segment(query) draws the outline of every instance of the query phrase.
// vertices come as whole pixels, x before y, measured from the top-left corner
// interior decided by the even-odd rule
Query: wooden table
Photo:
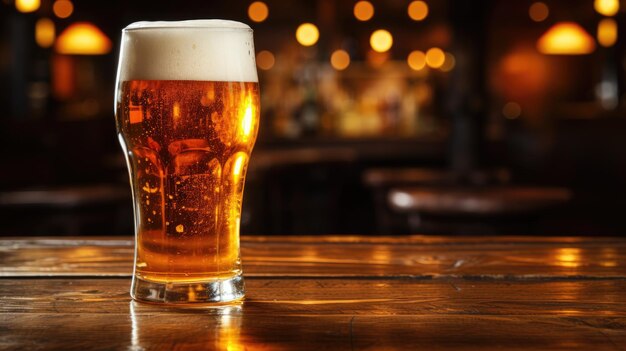
[[[186,350],[207,349],[230,350],[427,350],[452,349],[626,350],[626,239],[612,238],[452,237],[376,237],[328,236],[324,237],[244,237],[242,248],[248,298],[241,304],[216,308],[173,308],[132,302],[128,296],[133,252],[131,238],[21,238],[0,240],[0,349],[125,350]]]

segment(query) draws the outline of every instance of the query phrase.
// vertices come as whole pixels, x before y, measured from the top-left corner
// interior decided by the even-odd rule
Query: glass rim
[[[243,26],[229,26],[224,23],[217,25],[211,25],[205,22],[211,21],[213,20],[183,20],[181,21],[145,21],[133,22],[121,30],[124,32],[158,30],[162,31],[165,30],[176,30],[183,29],[187,30],[196,29],[198,30],[233,31],[253,32],[253,28],[242,22],[226,20],[215,20],[217,21],[238,23]],[[147,23],[153,23],[153,25],[132,27],[131,26],[142,22]],[[191,26],[190,22],[196,22],[197,24]]]

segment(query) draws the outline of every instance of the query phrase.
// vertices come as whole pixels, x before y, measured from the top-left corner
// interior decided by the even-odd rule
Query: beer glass
[[[123,29],[116,85],[115,107],[118,136],[128,165],[134,208],[135,238],[135,258],[131,295],[135,300],[160,303],[212,303],[233,301],[245,296],[240,258],[239,237],[242,196],[248,161],[257,136],[259,116],[259,90],[251,28],[243,23],[221,20],[196,20],[175,22],[136,22]]]

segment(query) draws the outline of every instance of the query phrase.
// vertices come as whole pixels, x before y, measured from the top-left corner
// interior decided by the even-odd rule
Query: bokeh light
[[[618,38],[617,23],[614,19],[610,18],[605,18],[600,21],[598,25],[597,38],[599,43],[604,47],[609,47],[614,46]]]
[[[43,48],[48,48],[52,46],[54,42],[55,38],[55,26],[52,20],[48,18],[42,18],[36,21],[35,28],[35,38],[38,45]]]
[[[371,19],[373,17],[374,13],[374,8],[371,2],[364,0],[360,1],[359,1],[355,4],[353,12],[356,19],[360,21],[367,21]]]
[[[256,62],[258,67],[263,70],[269,70],[274,67],[275,62],[275,58],[272,52],[265,50],[263,50],[258,53],[256,57]]]
[[[296,33],[296,38],[299,43],[304,46],[311,46],[317,43],[319,36],[319,30],[314,24],[310,23],[303,23],[297,28]]]
[[[72,2],[69,0],[58,0],[54,2],[53,7],[53,11],[55,15],[59,18],[63,18],[61,19],[68,18],[72,14],[74,10],[74,6]]]
[[[18,11],[23,13],[27,13],[36,11],[40,8],[41,2],[40,4],[40,0],[16,0],[15,2],[15,6]]]
[[[91,23],[87,22],[79,22],[71,25],[64,30],[59,36],[55,45],[57,53],[75,55],[101,55],[110,52],[112,45],[110,40],[98,27]]]
[[[445,61],[445,54],[442,49],[435,47],[430,49],[429,49],[426,54],[426,62],[428,66],[432,68],[437,69],[442,67]]]
[[[594,8],[598,13],[603,15],[606,16],[614,16],[619,10],[619,1],[617,0],[595,0],[594,3]]]
[[[506,119],[516,119],[521,116],[522,111],[521,107],[518,103],[512,102],[508,102],[503,106],[502,111],[502,113]]]
[[[416,71],[418,71],[424,69],[426,65],[426,56],[424,52],[418,50],[414,50],[416,51],[413,51],[408,55],[407,62],[410,68]]]
[[[559,22],[553,26],[539,38],[537,45],[538,50],[543,54],[576,55],[589,54],[595,50],[595,41],[579,24],[572,22]]]
[[[541,22],[545,20],[546,20],[549,15],[549,8],[545,3],[541,2],[535,2],[530,6],[529,11],[529,16],[533,21],[537,22]]]
[[[346,51],[342,50],[337,50],[332,53],[330,60],[331,64],[333,68],[340,71],[346,69],[350,64],[350,56]]]
[[[581,255],[581,249],[577,248],[572,248],[567,247],[563,248],[558,248],[555,256],[556,260],[555,263],[558,265],[563,267],[574,268],[580,267],[583,263]]]
[[[262,22],[268,18],[269,12],[268,6],[264,2],[260,1],[255,1],[249,5],[248,10],[248,15],[251,20],[255,22]]]
[[[380,29],[373,32],[370,38],[370,44],[373,50],[377,52],[386,52],[392,47],[393,43],[393,37],[389,31],[382,29]]]
[[[428,5],[423,1],[413,1],[409,4],[408,9],[408,14],[410,18],[416,21],[421,21],[425,19],[428,15],[429,11]]]
[[[456,65],[456,59],[454,55],[450,53],[446,52],[445,55],[444,63],[443,64],[440,68],[441,71],[445,72],[449,72],[453,70]]]

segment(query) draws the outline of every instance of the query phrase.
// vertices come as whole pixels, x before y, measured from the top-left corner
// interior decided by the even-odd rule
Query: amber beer
[[[259,114],[259,93],[253,53],[251,29],[239,22],[213,21],[143,22],[126,27],[123,34],[116,101],[116,118],[118,130],[129,168],[134,204],[136,240],[135,268],[131,295],[138,300],[172,303],[229,301],[241,298],[244,292],[239,245],[239,227],[245,176],[250,155],[257,135]]]

